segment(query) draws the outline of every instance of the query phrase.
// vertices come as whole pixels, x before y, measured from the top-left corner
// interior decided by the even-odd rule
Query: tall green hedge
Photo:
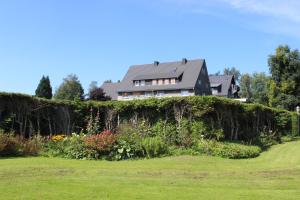
[[[200,121],[203,122],[212,129],[223,129],[226,139],[235,140],[243,140],[248,141],[253,139],[263,132],[269,134],[291,134],[296,132],[293,121],[295,114],[288,111],[271,108],[257,104],[243,104],[230,99],[211,96],[182,97],[176,98],[153,99],[129,101],[120,101],[98,102],[89,101],[85,102],[77,101],[55,101],[42,99],[20,94],[0,93],[0,128],[7,130],[12,130],[27,137],[35,134],[48,135],[61,133],[68,134],[72,132],[78,132],[85,128],[92,110],[95,115],[98,111],[100,115],[100,126],[104,129],[114,130],[121,123],[125,121],[133,124],[137,124],[143,121],[151,125],[161,121],[165,124],[171,123],[180,128],[182,121],[196,122]]]

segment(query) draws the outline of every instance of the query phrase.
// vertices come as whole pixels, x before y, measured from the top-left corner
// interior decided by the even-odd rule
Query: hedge
[[[110,101],[106,102],[80,101],[59,101],[42,99],[22,94],[0,93],[0,128],[6,131],[12,130],[26,137],[29,137],[36,134],[47,135],[51,135],[60,133],[69,134],[73,132],[79,132],[86,128],[87,123],[91,112],[95,115],[98,111],[100,115],[100,126],[102,129],[113,130],[124,121],[134,124],[138,124],[142,121],[152,125],[160,121],[164,121],[164,124],[173,123],[180,130],[183,119],[191,122],[200,121],[204,123],[213,130],[221,129],[224,131],[226,139],[250,141],[256,138],[263,132],[266,134],[273,134],[275,138],[281,136],[278,134],[295,134],[299,133],[299,125],[296,125],[298,117],[295,113],[284,110],[276,109],[257,104],[243,104],[237,101],[225,98],[210,96],[181,97],[173,98],[154,99],[127,101]]]

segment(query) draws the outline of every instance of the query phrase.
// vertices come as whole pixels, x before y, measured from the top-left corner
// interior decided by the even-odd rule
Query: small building
[[[211,91],[207,69],[206,64],[204,59],[188,60],[184,58],[182,61],[174,62],[160,63],[156,60],[153,64],[137,65],[131,66],[123,79],[120,83],[106,83],[102,85],[104,92],[108,95],[112,97],[112,100],[130,100],[137,99],[156,98],[201,95],[211,95]]]
[[[212,95],[225,97],[230,98],[239,98],[238,91],[239,93],[240,89],[238,85],[236,85],[236,83],[235,79],[233,75],[213,75],[209,76],[210,83],[212,94]]]

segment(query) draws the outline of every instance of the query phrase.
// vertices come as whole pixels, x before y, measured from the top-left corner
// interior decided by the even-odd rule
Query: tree
[[[35,92],[35,96],[43,98],[50,99],[52,98],[52,89],[49,77],[47,76],[43,76]]]
[[[240,80],[241,74],[239,70],[238,70],[234,67],[230,68],[225,68],[223,72],[224,75],[234,75],[236,81],[239,82]]]
[[[244,74],[241,76],[240,85],[240,96],[245,98],[250,99],[252,98],[251,83],[251,76],[248,74]]]
[[[98,86],[96,85],[98,85],[97,81],[92,81],[89,86],[89,95],[91,92],[92,91],[98,88]]]
[[[275,94],[273,91],[272,101],[274,106],[291,110],[294,110],[296,106],[300,103],[300,54],[298,50],[291,50],[289,46],[285,45],[280,45],[276,50],[275,55],[270,55],[268,60],[269,68],[273,80],[272,85],[273,90],[278,90]]]
[[[220,70],[219,72],[218,70],[216,73],[210,74],[208,75],[211,76],[220,76],[221,74]]]
[[[107,96],[103,90],[102,88],[96,88],[92,90],[89,93],[89,98],[90,100],[101,101],[106,101],[111,100],[111,97]]]
[[[84,98],[84,91],[82,86],[77,76],[72,74],[67,77],[63,79],[63,82],[56,91],[56,92],[54,96],[55,99],[69,100],[73,100],[78,99],[83,100]]]
[[[265,75],[267,74],[263,73],[254,73],[251,78],[251,88],[252,98],[253,102],[262,104],[267,105],[268,105],[269,101],[268,96],[269,89],[268,88],[268,83],[270,79],[271,78]]]

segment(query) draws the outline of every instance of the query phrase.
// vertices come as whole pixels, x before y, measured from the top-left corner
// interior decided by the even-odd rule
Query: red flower
[[[88,136],[85,139],[85,145],[90,148],[97,151],[102,152],[107,152],[111,150],[115,143],[117,138],[116,137],[113,133],[107,130],[106,130],[102,132],[102,133],[94,135]]]

